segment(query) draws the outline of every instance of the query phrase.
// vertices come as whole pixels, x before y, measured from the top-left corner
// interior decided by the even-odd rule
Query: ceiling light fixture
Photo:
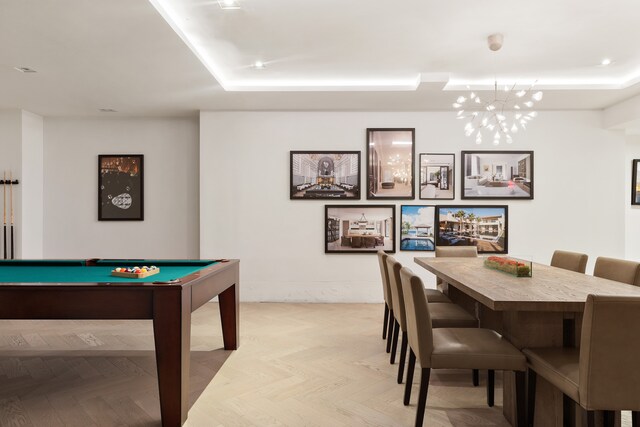
[[[116,113],[117,111],[117,110],[110,108],[100,108],[99,111],[103,113]]]
[[[460,95],[452,105],[457,111],[457,119],[468,120],[464,128],[466,136],[470,137],[475,135],[475,144],[482,144],[483,134],[488,133],[493,136],[493,144],[498,145],[503,138],[508,144],[513,142],[512,134],[516,133],[520,130],[525,130],[528,123],[537,116],[537,112],[532,110],[534,104],[542,99],[543,95],[542,91],[534,91],[535,82],[526,89],[518,89],[516,84],[504,86],[503,90],[498,90],[497,78],[494,82],[493,98],[485,101],[472,90],[467,97]],[[493,34],[488,37],[488,44],[491,51],[498,51],[502,46],[503,34]]]
[[[236,10],[241,8],[237,0],[218,0],[218,3],[221,9],[226,10]]]
[[[607,58],[605,58],[601,61],[601,65],[603,66],[607,66],[611,64],[612,63],[611,59]]]
[[[14,69],[22,73],[37,73],[37,71],[31,68],[27,67],[14,67]]]
[[[253,68],[258,69],[260,70],[265,68],[266,66],[264,62],[260,61],[255,61],[254,65],[253,63]]]

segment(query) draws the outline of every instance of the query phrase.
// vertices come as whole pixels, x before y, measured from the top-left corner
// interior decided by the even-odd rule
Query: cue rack
[[[14,230],[15,226],[14,207],[13,186],[20,184],[18,179],[13,179],[12,171],[9,171],[9,179],[7,179],[7,174],[4,170],[0,185],[2,186],[3,200],[3,233],[2,237],[3,241],[2,248],[2,255],[3,259],[15,259],[15,247]],[[10,245],[7,244],[7,227],[8,223],[7,218],[9,219],[10,229]],[[9,192],[9,207],[7,204],[7,192]]]

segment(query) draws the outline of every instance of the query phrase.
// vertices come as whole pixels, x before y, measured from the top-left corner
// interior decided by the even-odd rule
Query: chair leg
[[[640,427],[640,411],[632,411],[632,416],[631,414],[632,422],[632,427]]]
[[[527,369],[527,406],[526,410],[527,420],[527,427],[533,427],[534,423],[535,404],[536,386],[536,381],[537,377],[536,372],[531,369]]]
[[[389,314],[389,308],[387,304],[385,302],[384,307],[384,316],[383,329],[382,338],[385,339],[386,339],[387,335],[387,331]]]
[[[587,427],[595,427],[595,411],[586,411],[586,413]]]
[[[392,340],[393,336],[393,323],[395,320],[394,314],[392,309],[389,309],[388,329],[387,340],[386,352],[390,354]]]
[[[399,333],[399,328],[400,326],[398,321],[396,320],[394,323],[393,339],[390,358],[390,364],[394,364],[395,362],[395,358],[397,350],[397,346]]]
[[[490,408],[494,406],[494,393],[495,375],[495,371],[493,370],[488,370],[487,385],[487,404]]]
[[[473,369],[472,372],[472,382],[473,386],[478,386],[479,384],[479,370],[477,369]]]
[[[403,402],[405,406],[409,405],[410,401],[411,392],[414,372],[416,358],[415,354],[411,348],[409,348],[409,359],[407,369],[407,376],[405,388],[404,398]]]
[[[603,411],[603,427],[614,427],[615,415],[615,411]]]
[[[424,419],[424,415],[426,406],[430,374],[430,368],[421,368],[421,379],[419,395],[416,417],[415,427],[422,427]]]
[[[402,336],[402,341],[400,355],[398,374],[397,381],[398,384],[402,384],[402,381],[404,372],[404,368],[408,343],[407,334],[404,330]]]
[[[526,412],[526,385],[525,387],[526,379],[526,375],[524,371],[519,372],[517,370],[515,373],[516,385],[515,390],[516,396],[516,427],[525,427],[527,421]]]

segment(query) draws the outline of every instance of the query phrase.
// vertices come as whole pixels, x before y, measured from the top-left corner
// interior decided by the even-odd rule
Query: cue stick
[[[11,169],[9,173],[10,175],[10,198],[11,208],[10,212],[11,230],[11,258],[9,259],[15,259],[14,254],[14,219],[13,196],[13,185],[12,172]]]
[[[4,258],[5,259],[7,259],[7,243],[6,224],[7,226],[6,219],[6,171],[3,171],[3,217],[4,231],[3,235],[4,235],[3,243],[4,252],[3,250]]]

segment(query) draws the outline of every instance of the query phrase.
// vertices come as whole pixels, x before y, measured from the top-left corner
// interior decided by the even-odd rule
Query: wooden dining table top
[[[516,277],[507,273],[484,267],[484,257],[472,258],[451,258],[415,257],[414,261],[446,282],[494,311],[546,311],[583,312],[588,294],[640,297],[640,287],[592,276],[542,264],[533,263],[532,277]]]

